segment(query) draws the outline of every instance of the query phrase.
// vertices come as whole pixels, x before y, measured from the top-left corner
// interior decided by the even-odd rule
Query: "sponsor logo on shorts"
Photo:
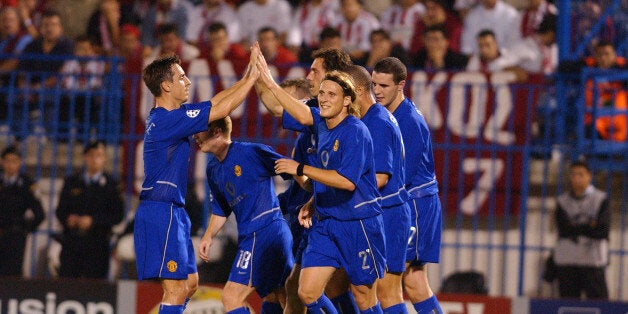
[[[167,268],[169,272],[175,272],[177,270],[178,266],[178,265],[175,261],[171,260],[167,263]]]
[[[197,110],[187,110],[186,113],[188,117],[193,118],[197,117],[200,112],[200,109],[195,109]]]
[[[237,177],[241,176],[242,172],[242,170],[240,166],[239,165],[235,165],[234,168],[234,172]]]

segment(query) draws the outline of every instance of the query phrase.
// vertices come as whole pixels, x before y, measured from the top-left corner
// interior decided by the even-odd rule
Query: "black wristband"
[[[296,173],[297,176],[302,176],[304,175],[303,172],[305,164],[301,163],[297,166]]]

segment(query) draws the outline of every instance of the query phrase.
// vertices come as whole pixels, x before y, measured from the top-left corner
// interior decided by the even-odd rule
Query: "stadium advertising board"
[[[511,299],[504,297],[491,297],[482,295],[444,294],[439,294],[438,299],[444,314],[511,314]]]
[[[0,286],[0,314],[19,314],[23,313],[36,314],[46,314],[50,313],[61,314],[112,314],[117,313],[117,289],[115,284],[97,281],[61,280],[18,280],[2,279]]]
[[[542,314],[623,314],[628,313],[628,303],[620,302],[590,301],[566,300],[562,300],[530,299],[529,313]]]

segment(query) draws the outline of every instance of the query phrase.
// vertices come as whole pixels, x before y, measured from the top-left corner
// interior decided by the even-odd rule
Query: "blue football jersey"
[[[183,207],[185,199],[188,175],[188,167],[190,152],[190,136],[196,133],[207,130],[208,119],[212,104],[208,101],[195,104],[185,104],[177,109],[169,111],[161,107],[156,107],[152,109],[146,121],[144,140],[144,150],[143,154],[145,178],[140,195],[140,200],[156,201],[176,204]]]
[[[352,182],[355,186],[355,190],[351,191],[334,188],[314,181],[314,189],[316,204],[316,210],[321,219],[332,217],[339,220],[354,220],[372,217],[381,214],[380,195],[376,185],[372,138],[367,128],[360,120],[353,116],[349,116],[332,129],[328,129],[324,120],[320,118],[318,108],[312,108],[312,113],[315,121],[314,130],[318,137],[318,162],[323,169],[334,170]]]
[[[386,185],[379,190],[382,198],[382,207],[389,207],[404,204],[407,200],[408,196],[405,187],[405,157],[404,146],[400,129],[395,118],[389,111],[379,104],[374,104],[369,109],[362,117],[361,121],[365,124],[369,131],[373,140],[373,145],[376,150],[374,156],[375,172],[389,175],[389,179]]]
[[[433,153],[430,132],[427,124],[423,116],[413,102],[406,98],[393,113],[398,122],[403,139],[406,152],[406,189],[409,194],[414,197],[419,197],[438,193],[438,187],[435,173],[435,169]]]
[[[283,219],[276,194],[272,177],[275,175],[274,168],[275,161],[285,157],[273,151],[269,146],[261,144],[240,142],[232,142],[225,158],[222,162],[212,156],[209,160],[207,166],[207,177],[216,207],[212,205],[213,213],[226,218],[233,211],[237,221],[239,235],[249,234],[264,227],[274,220]]]

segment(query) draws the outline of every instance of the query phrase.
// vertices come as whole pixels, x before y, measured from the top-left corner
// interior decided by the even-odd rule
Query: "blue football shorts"
[[[302,257],[302,268],[313,267],[325,267],[344,268],[352,284],[357,286],[372,284],[379,278],[383,278],[386,262],[385,237],[383,231],[383,220],[381,214],[367,219],[343,221],[329,218],[316,222],[309,233],[308,244]]]
[[[251,234],[239,236],[238,243],[238,251],[230,272],[229,281],[249,286],[253,286],[260,297],[263,298],[276,289],[283,288],[287,277],[290,273],[294,264],[294,261],[291,250],[292,246],[292,237],[286,221],[282,219],[273,221],[268,225],[261,229],[256,231]]]
[[[134,223],[134,240],[138,280],[155,278],[180,280],[187,279],[189,274],[197,273],[197,266],[190,234],[191,222],[184,208],[171,203],[148,201],[141,201],[136,213]]]
[[[381,209],[383,212],[383,219],[386,243],[386,258],[387,272],[394,273],[403,273],[405,270],[407,246],[410,235],[410,208],[406,202],[401,205]]]
[[[408,202],[410,206],[411,218],[411,234],[408,243],[406,260],[413,265],[423,265],[427,263],[438,263],[440,255],[441,236],[442,230],[442,212],[440,200],[438,194],[434,194],[416,198],[411,198]]]

